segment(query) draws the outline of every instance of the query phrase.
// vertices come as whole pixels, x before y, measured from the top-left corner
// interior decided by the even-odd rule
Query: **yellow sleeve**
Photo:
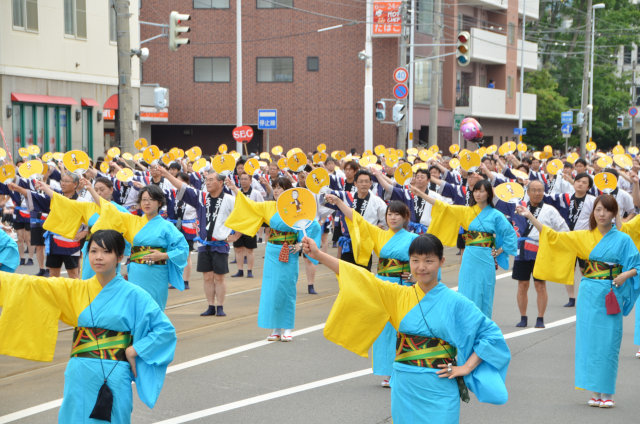
[[[393,232],[388,230],[383,230],[376,226],[369,223],[357,212],[353,210],[353,220],[345,219],[352,242],[353,254],[357,263],[366,266],[373,250],[379,257],[381,248],[393,237]]]
[[[444,202],[437,200],[431,210],[431,221],[427,232],[434,235],[439,238],[444,245],[451,246],[456,246],[460,226],[467,230],[471,222],[480,212],[476,206],[472,207],[457,205],[450,205]]]
[[[225,222],[225,226],[235,231],[246,235],[253,236],[257,233],[263,222],[269,224],[270,219],[277,212],[276,203],[275,201],[256,202],[249,199],[242,193],[238,192],[236,196],[234,209]]]
[[[363,357],[368,356],[368,350],[389,321],[396,329],[405,315],[417,302],[417,298],[413,292],[413,287],[407,287],[377,279],[374,275],[365,269],[340,260],[338,280],[340,287],[340,291],[327,320],[324,330],[324,334],[327,339]],[[412,296],[416,298],[412,303]],[[420,292],[419,297],[424,296]]]
[[[49,361],[53,359],[58,332],[58,320],[75,327],[79,315],[100,291],[101,286],[95,277],[88,280],[80,280],[64,278],[50,278],[0,272],[0,304],[2,311],[0,318],[0,354],[40,361]]]
[[[621,231],[629,235],[638,250],[640,250],[640,215],[636,215],[635,217],[627,222],[622,224]]]
[[[576,257],[583,259],[588,259],[590,253],[603,236],[597,229],[593,230],[584,230],[565,232],[557,232],[544,225],[539,240],[539,248],[536,259],[533,274],[535,279],[550,281],[570,285],[574,284],[574,276]]]
[[[124,238],[133,245],[133,240],[135,236],[148,222],[147,216],[138,216],[127,212],[123,212],[117,209],[111,202],[101,199],[100,209],[99,213],[100,217],[94,224],[92,228],[92,232],[104,229],[112,229],[122,233]]]
[[[81,224],[86,224],[91,216],[100,211],[100,206],[93,202],[83,202],[69,199],[55,192],[51,199],[50,212],[43,226],[45,230],[53,232],[67,238],[74,239]]]

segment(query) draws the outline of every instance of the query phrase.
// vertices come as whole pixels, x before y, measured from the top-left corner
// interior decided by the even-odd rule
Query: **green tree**
[[[562,138],[560,131],[560,117],[562,112],[568,109],[568,99],[558,93],[558,83],[547,69],[544,69],[533,72],[525,73],[525,92],[537,95],[537,114],[536,121],[527,124],[527,133],[526,140],[527,144],[535,146],[539,151],[546,145],[550,145],[556,148],[560,148],[564,147],[564,138]]]

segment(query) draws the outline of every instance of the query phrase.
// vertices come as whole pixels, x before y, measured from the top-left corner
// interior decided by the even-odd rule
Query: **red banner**
[[[397,37],[401,35],[402,29],[402,19],[400,9],[402,2],[398,1],[375,1],[373,4],[373,31],[372,33],[374,37]]]

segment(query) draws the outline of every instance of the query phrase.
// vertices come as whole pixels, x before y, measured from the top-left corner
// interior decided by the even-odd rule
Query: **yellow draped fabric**
[[[147,215],[139,216],[126,212],[122,212],[115,207],[111,202],[101,199],[100,210],[100,218],[94,224],[92,228],[92,233],[99,230],[110,229],[116,230],[121,233],[126,240],[133,245],[133,240],[136,235],[149,221]]]
[[[58,332],[58,320],[75,327],[80,314],[98,294],[103,289],[96,277],[86,280],[63,278],[49,278],[0,272],[0,305],[3,309],[0,319],[0,354],[40,361],[49,361],[53,359]]]
[[[357,212],[353,210],[353,220],[345,219],[352,242],[353,255],[357,263],[366,266],[371,256],[371,252],[375,251],[376,255],[380,257],[380,251],[385,244],[392,238],[395,233],[391,230],[383,230],[376,226],[369,223]]]
[[[88,220],[96,213],[100,213],[100,206],[93,202],[81,202],[69,199],[55,192],[51,198],[50,212],[43,226],[44,229],[70,239],[74,239],[81,224],[87,224]]]
[[[598,229],[590,230],[582,230],[567,232],[557,232],[544,225],[539,241],[539,248],[536,259],[533,274],[535,279],[551,281],[569,285],[573,284],[576,257],[583,259],[588,259],[590,253],[603,237]]]
[[[627,222],[622,224],[620,231],[624,232],[630,236],[637,249],[640,250],[640,215],[637,215],[632,219]]]
[[[437,200],[433,206],[431,212],[432,219],[427,232],[434,235],[439,238],[444,245],[449,246],[456,246],[457,238],[459,232],[459,228],[462,227],[467,230],[470,224],[478,215],[483,210],[477,205],[472,206],[450,205],[438,200]]]
[[[277,211],[276,202],[274,201],[256,202],[249,199],[242,193],[237,192],[234,209],[225,222],[225,226],[235,231],[249,236],[253,236],[257,233],[263,222],[269,225],[270,220]]]
[[[363,357],[368,357],[368,350],[386,325],[388,321],[397,329],[404,316],[424,297],[424,293],[419,286],[403,286],[375,278],[371,273],[364,269],[355,265],[340,261],[338,279],[340,291],[327,320],[324,330],[324,334],[327,339]]]

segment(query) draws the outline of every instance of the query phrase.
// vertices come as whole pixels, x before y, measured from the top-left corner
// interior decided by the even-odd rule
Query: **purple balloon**
[[[465,117],[461,122],[460,130],[462,133],[464,139],[468,141],[477,141],[483,137],[482,127],[479,122],[475,119],[471,117]]]

